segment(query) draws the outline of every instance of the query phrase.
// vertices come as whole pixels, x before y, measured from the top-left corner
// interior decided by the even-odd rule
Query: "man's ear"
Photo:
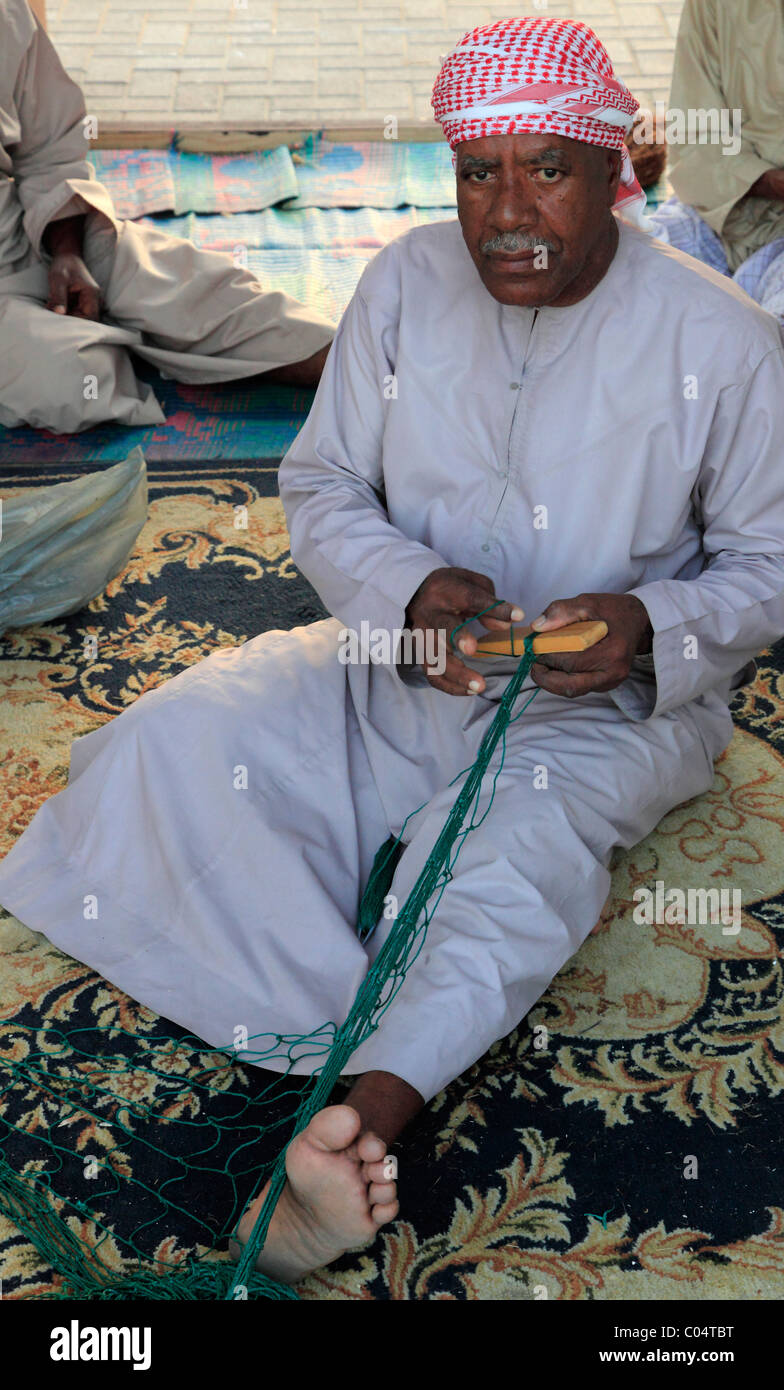
[[[610,149],[604,151],[606,158],[606,166],[608,183],[609,205],[614,205],[620,180],[622,168],[622,151]]]

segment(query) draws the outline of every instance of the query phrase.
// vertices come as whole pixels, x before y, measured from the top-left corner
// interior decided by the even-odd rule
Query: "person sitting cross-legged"
[[[48,37],[25,0],[0,0],[0,425],[10,428],[25,425],[70,433],[108,422],[147,427],[166,418],[150,386],[135,376],[131,352],[157,366],[166,377],[201,385],[256,376],[296,385],[317,384],[335,331],[325,318],[277,289],[264,287],[227,254],[196,249],[189,241],[117,217],[109,192],[96,178],[86,155],[85,106],[80,88],[67,76]]]
[[[612,852],[643,839],[672,808],[712,787],[715,759],[731,740],[730,692],[749,678],[751,658],[784,630],[784,360],[777,323],[728,280],[633,225],[644,201],[622,142],[636,107],[596,36],[582,23],[533,17],[506,20],[469,32],[446,59],[434,84],[434,109],[455,154],[458,219],[415,229],[386,246],[368,266],[337,332],[309,419],[280,466],[280,488],[295,560],[334,616],[306,627],[264,633],[194,665],[73,745],[69,786],[44,803],[0,867],[0,904],[145,1005],[216,1046],[227,1046],[237,1025],[290,1038],[344,1019],[395,923],[382,917],[367,940],[356,934],[357,907],[380,844],[403,833],[389,898],[404,905],[434,847],[456,796],[455,778],[474,762],[518,660],[478,658],[476,625],[453,631],[482,612],[485,629],[503,635],[527,613],[540,634],[583,619],[605,622],[608,633],[585,652],[538,657],[521,694],[537,696],[513,723],[481,786],[474,818],[407,977],[344,1070],[352,1082],[344,1103],[320,1110],[287,1149],[287,1178],[258,1267],[289,1283],[373,1237],[399,1210],[384,1153],[426,1103],[517,1025],[591,931],[609,894]],[[424,662],[407,663],[397,636],[386,660],[343,660],[352,633],[365,645],[407,629],[422,640]],[[237,1240],[248,1241],[263,1192],[244,1213]],[[97,895],[98,919],[84,921],[84,893]],[[317,1063],[305,1047],[293,1071],[308,1074]],[[639,392],[655,354],[657,390]]]

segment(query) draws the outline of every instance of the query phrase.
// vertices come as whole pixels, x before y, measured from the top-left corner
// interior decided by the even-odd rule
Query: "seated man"
[[[49,40],[24,0],[0,0],[0,426],[26,425],[71,433],[108,420],[141,427],[166,419],[150,387],[135,378],[128,349],[158,366],[165,376],[192,383],[223,381],[262,373],[292,384],[316,384],[335,331],[324,318],[279,291],[268,291],[224,254],[196,250],[190,242],[116,218],[109,193],[95,178],[86,156],[85,109],[81,92],[65,72]]]
[[[465,631],[447,656],[445,633],[503,599],[484,624],[507,632],[522,599],[541,631],[584,619],[605,620],[608,634],[586,653],[537,661],[527,688],[538,696],[507,731],[503,769],[491,764],[477,805],[478,828],[465,838],[421,949],[373,1034],[351,1055],[348,1103],[321,1110],[288,1149],[288,1184],[274,1213],[260,1268],[289,1281],[368,1240],[398,1209],[383,1151],[424,1104],[520,1021],[593,928],[609,892],[612,850],[644,838],[670,809],[713,785],[713,761],[732,739],[729,692],[747,677],[749,659],[784,630],[784,363],[777,324],[733,284],[618,217],[641,201],[622,142],[636,106],[594,33],[575,21],[521,17],[473,30],[443,62],[433,106],[455,153],[459,220],[418,228],[386,246],[369,265],[339,328],[309,419],[282,464],[280,483],[295,559],[335,617],[302,629],[264,634],[182,672],[73,745],[69,786],[45,803],[0,867],[0,904],[152,1009],[217,1045],[230,1045],[235,1028],[303,1036],[330,1019],[341,1024],[393,924],[383,918],[367,942],[356,935],[357,904],[379,845],[406,827],[390,893],[402,905],[428,859],[457,793],[452,780],[474,761],[516,662],[472,668],[477,638]],[[407,626],[446,656],[423,667],[341,660],[348,628],[365,642]],[[639,393],[655,354],[658,389]],[[238,1232],[246,1240],[259,1198]],[[98,904],[86,922],[85,894]]]
[[[656,236],[730,276],[764,307],[784,321],[784,14],[780,4],[760,4],[758,0],[685,0],[677,37],[669,109],[684,115],[680,141],[669,143],[670,178],[676,195],[651,215]],[[734,136],[740,148],[733,147],[732,139],[708,139],[713,124],[721,134],[720,120],[724,112],[725,136]],[[701,118],[705,123],[704,138],[687,140],[689,111],[697,137]]]

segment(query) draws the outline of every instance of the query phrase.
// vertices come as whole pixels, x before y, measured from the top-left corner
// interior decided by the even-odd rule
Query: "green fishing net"
[[[418,955],[465,838],[488,816],[505,754],[506,728],[524,712],[536,689],[516,715],[512,713],[534,660],[530,636],[472,765],[453,780],[461,783],[452,808],[413,889],[401,907],[343,1025],[328,1023],[306,1036],[255,1035],[241,1048],[210,1049],[193,1036],[128,1031],[113,1018],[104,1026],[63,1027],[17,1016],[0,1024],[0,1206],[59,1278],[51,1297],[88,1299],[297,1299],[293,1290],[262,1275],[255,1267],[284,1183],[286,1146],[330,1100],[351,1055],[376,1029]],[[378,851],[360,907],[357,935],[366,941],[378,925],[404,843],[405,826]],[[238,1263],[225,1258],[225,1246],[249,1200],[268,1179],[270,1188]],[[481,787],[500,743],[487,806],[479,814]],[[190,1233],[186,1250],[180,1250],[174,1232],[186,1228]]]

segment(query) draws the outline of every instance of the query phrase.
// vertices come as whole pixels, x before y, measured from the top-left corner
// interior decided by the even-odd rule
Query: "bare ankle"
[[[358,1076],[345,1099],[344,1103],[353,1107],[360,1115],[363,1133],[372,1132],[390,1146],[396,1140],[404,1128],[422,1109],[425,1103],[421,1094],[406,1081],[392,1073],[384,1071],[371,1071]]]

